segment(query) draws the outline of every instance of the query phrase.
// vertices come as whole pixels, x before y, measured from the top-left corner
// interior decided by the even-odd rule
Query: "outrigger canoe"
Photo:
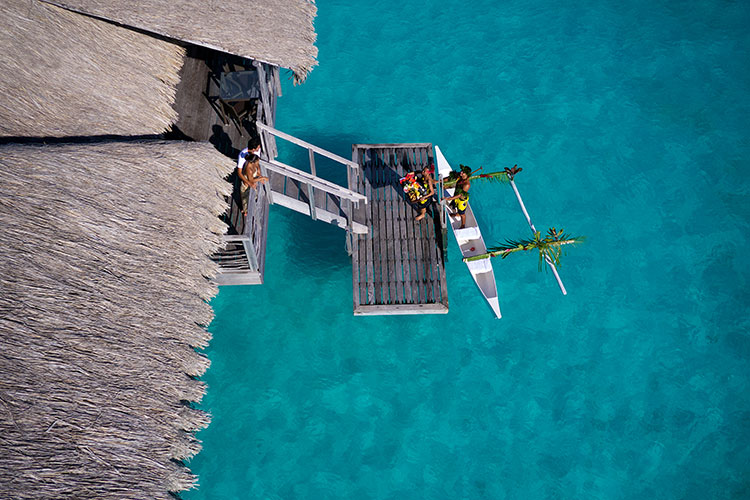
[[[469,203],[465,213],[465,228],[460,229],[461,222],[458,216],[453,217],[449,216],[450,224],[464,258],[486,253],[487,249],[475,217]],[[488,258],[467,262],[465,262],[477,286],[490,306],[497,318],[501,318],[497,289],[492,265],[489,256]],[[438,175],[445,180],[453,169],[447,161],[437,145],[435,147]],[[446,198],[454,195],[454,188],[445,188]]]

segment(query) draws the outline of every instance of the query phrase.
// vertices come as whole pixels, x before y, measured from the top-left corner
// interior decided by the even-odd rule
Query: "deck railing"
[[[317,219],[315,190],[321,191],[339,199],[341,208],[347,222],[347,230],[350,235],[354,232],[354,210],[361,203],[367,204],[368,200],[366,196],[317,176],[315,160],[316,153],[332,160],[344,166],[347,170],[347,177],[348,185],[352,185],[358,179],[360,174],[358,164],[352,161],[276,129],[259,121],[255,123],[262,141],[261,166],[261,173],[266,176],[271,172],[298,181],[306,187],[310,215],[313,220]],[[308,150],[309,165],[309,172],[304,171],[283,163],[276,160],[277,151],[275,145],[275,138],[282,139]],[[347,237],[347,250],[350,250],[351,241]],[[272,194],[269,202],[274,203]]]
[[[219,284],[262,284],[265,264],[265,249],[268,227],[268,205],[272,197],[271,190],[265,182],[249,193],[247,216],[242,214],[240,201],[233,199],[230,204],[229,219],[237,234],[224,236],[225,248],[213,257],[219,263],[220,269],[217,279]],[[281,95],[279,67],[255,61],[253,65],[257,70],[260,99],[258,105],[256,118],[257,122],[272,124],[274,123],[277,96]],[[264,146],[275,154],[275,142]]]
[[[268,227],[268,218],[267,187],[262,184],[250,190],[248,201],[248,212],[245,217],[241,212],[241,206],[236,200],[232,199],[230,207],[230,219],[238,234],[224,235],[225,248],[214,256],[214,260],[220,264],[220,276],[216,279],[220,285],[241,284],[259,284],[263,282],[263,275],[265,260],[265,249]]]

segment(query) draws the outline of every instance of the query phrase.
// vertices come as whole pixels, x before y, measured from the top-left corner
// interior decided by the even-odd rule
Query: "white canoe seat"
[[[492,266],[489,257],[479,260],[471,261],[467,261],[466,263],[471,273],[476,274],[481,273],[488,272],[492,271]]]
[[[457,240],[473,240],[481,238],[481,233],[478,227],[468,227],[463,229],[455,229],[455,235]]]

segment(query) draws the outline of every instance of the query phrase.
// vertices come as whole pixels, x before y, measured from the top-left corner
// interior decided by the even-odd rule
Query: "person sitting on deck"
[[[415,219],[417,222],[425,218],[427,210],[431,204],[433,195],[435,194],[434,184],[434,180],[432,176],[434,169],[432,162],[431,162],[421,170],[421,177],[418,181],[421,186],[420,192],[421,196],[415,201],[419,212]]]
[[[435,192],[434,187],[434,181],[431,174],[435,170],[431,163],[422,169],[420,173],[410,172],[400,179],[399,182],[403,187],[406,197],[410,204],[416,208],[419,212],[415,219],[418,221],[423,219],[432,200],[432,197]]]
[[[255,189],[258,183],[267,182],[268,178],[260,174],[260,159],[258,155],[260,152],[260,142],[256,140],[249,141],[247,148],[241,152],[238,161],[237,173],[241,182],[240,189],[242,204],[242,212],[243,216],[247,215],[250,191],[250,188]]]
[[[461,222],[461,229],[465,228],[465,223],[466,219],[465,212],[468,206],[470,184],[469,177],[471,171],[470,167],[461,166],[461,170],[458,175],[458,179],[455,188],[454,195],[445,199],[444,201],[449,203],[456,211],[449,214],[453,217],[460,216]]]

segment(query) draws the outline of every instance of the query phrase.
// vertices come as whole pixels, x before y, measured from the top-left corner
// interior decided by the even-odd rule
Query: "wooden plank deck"
[[[363,207],[364,223],[369,229],[368,234],[354,234],[352,240],[353,298],[355,315],[379,315],[441,313],[448,313],[448,298],[442,247],[442,232],[438,216],[427,217],[420,222],[415,221],[416,212],[407,202],[398,180],[409,171],[418,170],[433,158],[432,145],[427,143],[409,144],[354,144],[352,158],[360,167],[360,173],[350,181],[350,189],[367,196],[369,202]]]
[[[228,124],[224,123],[220,112],[218,99],[219,91],[219,80],[222,71],[252,69],[250,61],[198,47],[189,47],[183,66],[180,72],[180,81],[177,88],[174,107],[178,114],[178,118],[172,129],[172,137],[211,142],[219,151],[236,160],[240,150],[245,147],[251,135],[256,135],[254,123],[258,103],[254,99],[247,104],[254,109],[246,119],[239,122],[230,119]]]
[[[209,142],[218,150],[234,161],[251,137],[257,135],[255,121],[259,116],[259,98],[237,104],[248,109],[247,116],[240,120],[218,100],[221,72],[253,70],[257,66],[253,61],[201,47],[189,46],[180,75],[180,82],[177,88],[174,107],[179,117],[166,137],[177,139]],[[226,179],[234,185],[233,193],[228,200],[228,209],[223,219],[229,226],[228,235],[247,237],[244,242],[236,239],[227,242],[225,249],[213,257],[220,265],[220,271],[216,278],[218,285],[259,284],[263,282],[268,224],[269,200],[264,186],[251,193],[247,218],[242,216],[239,188],[239,180],[234,172]],[[264,65],[270,78],[266,83],[271,92],[269,110],[260,114],[263,121],[273,125],[279,72]]]

